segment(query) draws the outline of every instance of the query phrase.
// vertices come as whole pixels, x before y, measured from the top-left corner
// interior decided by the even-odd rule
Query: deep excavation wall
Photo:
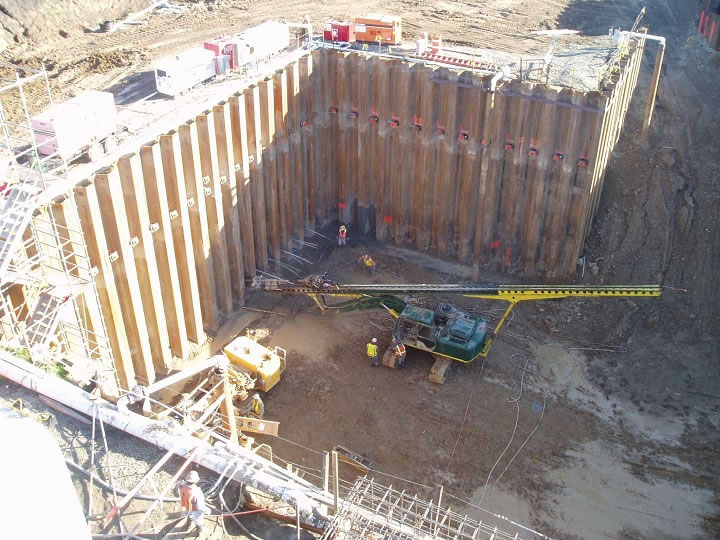
[[[473,263],[476,274],[482,266],[553,278],[571,275],[599,198],[606,163],[618,137],[637,77],[643,47],[638,47],[624,59],[614,80],[603,93],[586,93],[519,83],[503,83],[491,94],[490,77],[357,54],[317,50],[162,136],[148,142],[76,187],[67,200],[57,202],[53,210],[69,225],[80,222],[91,263],[97,270],[99,306],[86,297],[85,323],[91,330],[100,329],[104,318],[121,386],[127,389],[137,383],[146,384],[172,369],[176,358],[185,359],[243,303],[245,279],[254,277],[256,267],[265,270],[308,229],[337,218],[353,224],[356,232],[374,230],[377,238]]]
[[[622,63],[618,76],[605,92],[582,92],[517,82],[499,84],[497,92],[489,92],[492,75],[482,76],[379,57],[327,51],[315,66],[325,84],[326,102],[338,114],[331,114],[328,141],[335,145],[327,149],[328,177],[338,183],[328,187],[330,200],[337,200],[340,219],[362,229],[375,228],[376,238],[455,258],[473,266],[475,279],[481,267],[547,278],[563,278],[572,275],[597,203],[609,154],[617,140],[638,73],[642,52],[640,47]]]

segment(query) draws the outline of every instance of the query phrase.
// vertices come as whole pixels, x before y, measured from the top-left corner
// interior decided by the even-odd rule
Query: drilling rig
[[[661,295],[661,287],[657,285],[624,286],[550,285],[440,284],[340,284],[332,281],[324,274],[314,274],[294,283],[271,279],[261,280],[255,286],[269,293],[288,294],[304,294],[312,298],[323,312],[330,310],[348,311],[384,308],[395,318],[393,336],[407,346],[431,353],[436,358],[428,379],[434,383],[443,384],[452,362],[470,363],[480,357],[486,357],[494,339],[516,305],[522,301],[559,299],[574,297],[621,298],[634,297],[656,297]],[[493,329],[483,317],[467,313],[447,302],[440,302],[434,310],[417,306],[412,297],[420,294],[441,295],[457,295],[469,298],[504,301],[510,303],[499,321]],[[383,356],[383,364],[392,368],[397,368],[393,352],[389,347]],[[341,302],[327,303],[331,298],[345,298]]]

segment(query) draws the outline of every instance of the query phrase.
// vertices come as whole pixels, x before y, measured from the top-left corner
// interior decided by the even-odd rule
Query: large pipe
[[[179,456],[186,457],[198,446],[199,450],[193,460],[198,464],[220,474],[227,469],[229,463],[240,463],[231,479],[246,484],[298,508],[305,523],[317,528],[323,528],[328,520],[321,512],[321,504],[332,505],[332,499],[319,488],[294,476],[282,468],[246,449],[238,446],[217,445],[213,446],[192,436],[188,431],[171,421],[161,422],[150,419],[129,411],[123,415],[115,405],[101,399],[92,400],[87,392],[16,357],[5,351],[0,350],[0,375],[89,416],[93,416],[93,408],[97,404],[97,416],[101,421],[166,450],[172,449]]]

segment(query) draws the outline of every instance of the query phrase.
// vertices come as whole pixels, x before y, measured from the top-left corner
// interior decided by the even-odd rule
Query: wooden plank
[[[260,114],[263,173],[263,178],[268,237],[268,247],[275,261],[279,261],[281,254],[281,241],[278,191],[275,140],[274,90],[272,79],[267,78],[259,83]]]
[[[108,340],[111,348],[115,368],[122,389],[126,390],[134,387],[137,383],[129,342],[124,330],[124,326],[118,293],[114,280],[114,275],[111,263],[108,257],[108,249],[104,234],[101,215],[94,184],[84,185],[73,188],[73,197],[76,204],[90,263],[97,271],[95,282],[98,293],[98,297],[105,322]]]
[[[250,184],[250,171],[248,133],[245,98],[244,94],[239,94],[229,98],[231,117],[231,126],[234,158],[236,162],[235,169],[238,203],[238,211],[240,218],[240,227],[243,250],[242,248],[244,274],[246,279],[252,279],[255,275],[255,253],[252,214],[252,196]]]
[[[484,96],[479,90],[460,87],[458,91],[458,122],[459,126],[458,139],[458,188],[456,192],[453,221],[455,225],[453,241],[457,244],[457,256],[460,261],[467,262],[471,255],[471,245],[477,208],[477,200],[479,173],[477,167],[477,157],[481,150],[482,129],[481,122],[484,109]],[[464,78],[472,81],[472,73],[465,73]],[[460,130],[467,134],[467,140],[462,140]]]
[[[445,254],[447,250],[447,239],[445,233],[445,214],[447,206],[447,174],[449,163],[449,155],[450,144],[448,140],[453,136],[449,130],[449,105],[451,98],[452,84],[436,84],[435,91],[437,98],[434,104],[435,108],[434,115],[435,123],[438,127],[436,131],[436,143],[433,149],[433,161],[435,165],[435,170],[432,177],[433,187],[432,219],[431,224],[430,247],[436,249],[439,254]],[[446,68],[439,68],[435,75],[435,80],[450,81],[450,71]]]
[[[213,107],[213,115],[215,130],[215,140],[217,148],[219,180],[222,194],[222,203],[227,254],[231,287],[234,303],[242,306],[244,294],[244,273],[242,257],[242,244],[239,221],[237,183],[235,173],[235,161],[231,129],[230,107],[227,102]]]
[[[375,68],[377,76],[374,81],[378,91],[375,97],[376,112],[378,117],[376,145],[373,154],[373,176],[372,180],[375,184],[376,232],[376,239],[380,241],[386,240],[388,236],[390,213],[388,190],[389,183],[388,179],[391,169],[391,141],[389,121],[391,112],[390,107],[389,96],[393,75],[390,61],[385,58],[376,58]]]
[[[69,273],[72,277],[87,280],[92,279],[91,272],[91,262],[84,252],[83,247],[85,243],[82,232],[82,226],[76,205],[73,199],[69,197],[52,206],[52,214],[56,222],[60,241],[64,244]],[[87,329],[91,340],[106,346],[107,335],[103,323],[101,307],[92,289],[88,289],[82,294],[74,297],[84,321],[77,321]],[[91,351],[91,358],[96,361],[103,360],[102,356]],[[17,287],[17,292],[22,292],[23,287]],[[114,366],[110,365],[106,368],[114,369]],[[24,296],[21,304],[25,303]]]
[[[415,223],[416,233],[416,247],[423,251],[429,249],[431,232],[433,197],[433,185],[432,180],[435,168],[435,161],[431,158],[434,154],[434,148],[438,143],[438,138],[435,134],[436,128],[436,120],[434,110],[435,96],[435,88],[432,81],[435,75],[436,67],[424,67],[422,74],[422,85],[421,98],[419,104],[422,121],[422,142],[416,162],[416,181],[418,185],[418,192]]]
[[[108,250],[117,257],[113,263],[113,271],[124,323],[124,327],[132,354],[136,377],[145,384],[150,384],[155,381],[155,370],[152,359],[153,347],[151,347],[149,333],[153,332],[153,343],[158,345],[157,327],[149,328],[146,323],[141,294],[130,238],[124,202],[117,169],[105,169],[95,175],[94,182]]]
[[[293,62],[287,70],[288,83],[288,122],[289,154],[290,172],[292,180],[288,188],[291,198],[290,202],[292,219],[291,226],[291,236],[289,240],[293,238],[300,240],[304,239],[305,207],[305,188],[306,180],[300,124],[304,117],[304,111],[301,96],[308,88],[301,88],[300,62]],[[294,247],[290,241],[290,250]]]
[[[279,429],[279,422],[251,417],[245,417],[237,416],[236,418],[239,430],[254,433],[260,433],[266,435],[277,436]]]
[[[601,129],[603,118],[596,114],[584,119],[583,134],[579,137],[580,145],[580,150],[577,157],[577,169],[571,189],[571,200],[567,223],[567,239],[563,246],[563,250],[559,266],[569,275],[576,270],[576,264],[581,251],[585,237],[584,230],[584,225],[591,208],[591,192],[592,172],[597,155],[599,139],[597,135]],[[585,100],[596,107],[602,107],[604,98],[597,93],[585,95]],[[586,160],[584,165],[580,167],[582,159]]]
[[[562,107],[554,107],[552,122],[544,137],[549,144],[549,148],[543,148],[543,156],[546,160],[544,205],[539,215],[541,216],[536,243],[536,251],[535,270],[542,276],[552,269],[553,263],[549,257],[554,239],[552,233],[556,222],[553,218],[559,200],[562,196],[559,192],[564,188],[559,185],[558,179],[561,163],[553,159],[555,153],[563,148],[565,140],[564,134],[569,126],[570,110]],[[563,89],[555,94],[556,100],[561,100],[563,95],[567,95],[567,90]]]
[[[537,249],[541,240],[540,235],[545,203],[547,173],[549,165],[552,161],[553,145],[553,125],[556,112],[558,108],[552,102],[557,98],[557,91],[549,88],[540,88],[535,92],[543,97],[543,101],[538,103],[536,109],[537,119],[534,125],[529,130],[529,137],[527,151],[537,153],[533,156],[528,155],[527,182],[524,210],[520,226],[522,232],[520,242],[522,247],[519,254],[520,259],[519,263],[523,273],[532,276],[536,274]]]
[[[332,104],[337,106],[338,112],[334,115],[332,139],[335,143],[335,176],[329,180],[335,180],[336,188],[335,194],[331,202],[331,207],[338,212],[337,219],[342,223],[349,224],[350,208],[351,203],[349,199],[350,163],[349,155],[350,151],[350,131],[352,123],[350,116],[350,107],[348,90],[347,71],[348,58],[350,53],[343,52],[331,55],[333,59],[332,90]]]
[[[349,224],[353,234],[358,233],[358,213],[359,173],[360,115],[358,105],[360,101],[360,94],[361,90],[360,75],[357,68],[359,55],[354,54],[345,58],[345,66],[348,85],[347,94],[348,98],[346,102],[348,108],[345,114],[348,120],[347,175],[346,213],[344,218]]]
[[[323,225],[337,217],[337,205],[339,192],[338,147],[337,143],[339,135],[338,118],[339,114],[331,114],[329,107],[338,105],[336,93],[334,91],[334,81],[337,76],[337,71],[335,61],[336,55],[334,51],[326,50],[323,69],[322,84],[324,92],[323,107],[321,114],[323,120],[323,128],[322,139],[325,144],[325,173],[323,185],[319,188],[322,194],[321,218]]]
[[[274,145],[276,149],[277,190],[280,237],[280,244],[283,249],[292,249],[291,241],[292,237],[292,197],[288,188],[292,183],[290,163],[287,122],[288,118],[288,83],[286,70],[277,70],[273,76],[274,118],[276,133]]]
[[[517,250],[516,241],[517,222],[522,208],[524,197],[524,177],[527,154],[524,150],[525,137],[524,132],[524,123],[530,107],[538,104],[529,100],[510,96],[507,100],[507,111],[506,130],[504,142],[505,148],[503,188],[500,194],[500,219],[498,231],[498,236],[501,242],[501,260],[498,267],[505,272],[510,272],[514,255]]]
[[[582,127],[584,112],[579,110],[571,109],[564,115],[563,121],[558,127],[563,136],[555,152],[562,154],[563,158],[555,163],[555,173],[553,181],[556,188],[554,192],[555,198],[552,202],[552,211],[545,235],[550,241],[549,249],[545,250],[545,263],[546,275],[550,277],[559,277],[566,276],[569,270],[558,266],[563,244],[567,241],[566,234],[568,215],[568,208],[571,198],[572,185],[577,167],[577,157],[580,143],[579,139]],[[566,91],[572,103],[577,104],[583,102],[583,93],[571,91]]]
[[[171,350],[174,355],[182,359],[188,358],[189,346],[185,324],[185,316],[182,303],[179,280],[171,229],[168,203],[159,144],[141,147],[140,154],[149,217],[153,231],[152,237],[159,274],[166,322],[167,324]]]
[[[305,196],[304,205],[304,227],[313,230],[316,216],[315,198],[316,172],[316,154],[314,150],[315,142],[315,115],[317,78],[314,73],[314,62],[318,56],[318,52],[313,52],[305,58],[300,60],[300,75],[301,79],[303,111],[301,123],[303,146],[303,157],[306,172],[304,180],[303,192]]]
[[[260,107],[260,98],[259,89],[256,85],[252,85],[245,90],[246,114],[250,168],[250,180],[255,253],[256,267],[266,271],[268,267],[267,231],[262,163],[263,158]]]
[[[195,267],[197,276],[201,310],[204,328],[212,332],[216,332],[220,324],[218,310],[213,261],[207,211],[206,196],[204,190],[197,125],[195,121],[190,121],[178,127],[183,167],[183,173],[188,201],[194,201],[189,207],[189,215],[191,232],[194,249]]]
[[[352,60],[356,80],[355,85],[357,92],[356,96],[357,119],[356,150],[353,154],[353,163],[357,170],[357,185],[356,190],[358,213],[351,232],[355,234],[366,234],[370,229],[370,218],[371,190],[370,165],[371,147],[370,136],[371,132],[370,113],[370,100],[371,74],[368,68],[368,57],[363,55],[353,55]]]
[[[166,189],[171,220],[171,227],[179,278],[182,303],[185,316],[186,329],[190,340],[198,344],[205,342],[195,264],[194,251],[191,234],[188,211],[188,203],[183,174],[179,136],[175,131],[170,134],[160,136],[160,143]]]
[[[490,248],[490,236],[484,229],[488,190],[489,158],[489,146],[491,127],[492,112],[494,105],[494,94],[485,91],[482,95],[483,104],[480,116],[480,123],[478,149],[477,210],[474,229],[472,276],[475,281],[480,280],[480,267],[487,262]],[[489,83],[486,76],[485,81]]]
[[[129,235],[135,245],[131,248],[137,270],[138,284],[150,341],[152,358],[156,372],[167,375],[172,369],[172,354],[170,350],[169,337],[160,285],[160,278],[153,244],[141,165],[139,155],[133,154],[118,159],[117,166],[119,177],[118,185],[121,189],[124,199],[124,212],[119,217],[126,216]],[[116,208],[119,213],[123,208]]]
[[[482,224],[478,227],[481,235],[481,248],[478,259],[479,264],[497,264],[502,260],[501,249],[503,240],[498,237],[497,222],[499,214],[499,194],[502,187],[502,171],[504,163],[505,113],[505,98],[497,94],[489,94],[490,105],[487,109],[486,122],[487,130],[484,138],[487,148],[483,155],[483,164],[481,170],[481,181],[483,193],[482,214]]]
[[[370,76],[369,87],[370,92],[369,103],[369,130],[368,137],[369,141],[368,196],[370,205],[369,220],[370,224],[369,230],[375,232],[375,236],[382,233],[384,225],[381,203],[381,195],[380,191],[381,177],[384,173],[383,167],[384,151],[381,147],[380,133],[382,118],[382,113],[379,109],[380,103],[381,88],[386,72],[381,70],[381,63],[379,57],[371,56],[368,61],[369,63],[367,71]]]
[[[437,176],[442,180],[442,203],[438,202],[442,210],[438,242],[439,252],[443,257],[456,254],[456,248],[452,240],[454,236],[454,220],[455,195],[457,188],[458,144],[458,112],[457,108],[458,96],[458,75],[456,71],[449,71],[448,84],[443,111],[446,132],[443,141],[445,147],[441,149],[444,153],[442,174]]]
[[[215,130],[214,115],[205,112],[196,117],[196,129],[198,137],[198,147],[200,158],[201,177],[206,203],[206,211],[215,285],[216,301],[221,321],[229,316],[233,310],[232,288],[228,258],[227,237],[224,231],[225,227],[225,217],[223,205],[223,197],[217,158],[217,152],[214,134]]]
[[[413,132],[410,128],[414,110],[415,86],[411,84],[411,70],[414,64],[396,61],[394,69],[396,74],[395,90],[392,94],[391,115],[399,119],[399,125],[392,130],[392,163],[391,174],[388,178],[391,184],[392,201],[391,212],[393,217],[392,226],[392,239],[397,244],[404,244],[407,238],[410,185],[409,174],[411,169]]]

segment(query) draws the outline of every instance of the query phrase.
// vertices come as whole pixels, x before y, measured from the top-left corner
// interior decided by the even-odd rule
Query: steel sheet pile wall
[[[148,384],[172,369],[174,358],[188,359],[193,353],[193,347],[204,342],[243,302],[245,279],[254,277],[256,268],[267,270],[271,259],[280,260],[281,249],[292,249],[292,238],[303,238],[303,227],[313,227],[315,220],[308,217],[307,188],[321,183],[314,173],[325,160],[317,151],[326,151],[324,126],[313,127],[313,59],[308,55],[201,114],[119,160],[110,168],[101,170],[73,191],[91,262],[95,268],[102,314],[108,325],[110,342],[122,388],[131,388],[135,383]],[[320,219],[327,217],[327,200],[318,198],[314,208]]]
[[[306,229],[338,218],[364,231],[374,230],[378,239],[427,250],[473,264],[476,277],[481,266],[552,278],[571,274],[598,200],[607,160],[618,137],[635,83],[642,50],[638,50],[623,61],[612,89],[602,93],[586,93],[515,82],[503,84],[490,93],[491,77],[354,53],[317,50],[143,146],[73,190],[79,215],[66,218],[81,223],[92,265],[97,269],[100,309],[89,309],[89,325],[103,313],[121,385],[147,384],[173,368],[175,358],[185,359],[243,303],[245,279],[254,277],[256,269],[268,270]]]
[[[322,124],[327,124],[325,177],[330,182],[317,195],[316,206],[337,210],[339,219],[365,231],[374,228],[377,239],[431,251],[473,265],[475,277],[481,267],[560,279],[574,273],[578,257],[599,198],[608,159],[619,135],[637,78],[643,48],[633,45],[633,51],[623,58],[610,88],[604,92],[583,92],[518,82],[500,83],[496,92],[490,92],[492,77],[379,57],[324,50],[316,54],[316,68],[321,74],[321,100],[328,105],[320,112]]]

